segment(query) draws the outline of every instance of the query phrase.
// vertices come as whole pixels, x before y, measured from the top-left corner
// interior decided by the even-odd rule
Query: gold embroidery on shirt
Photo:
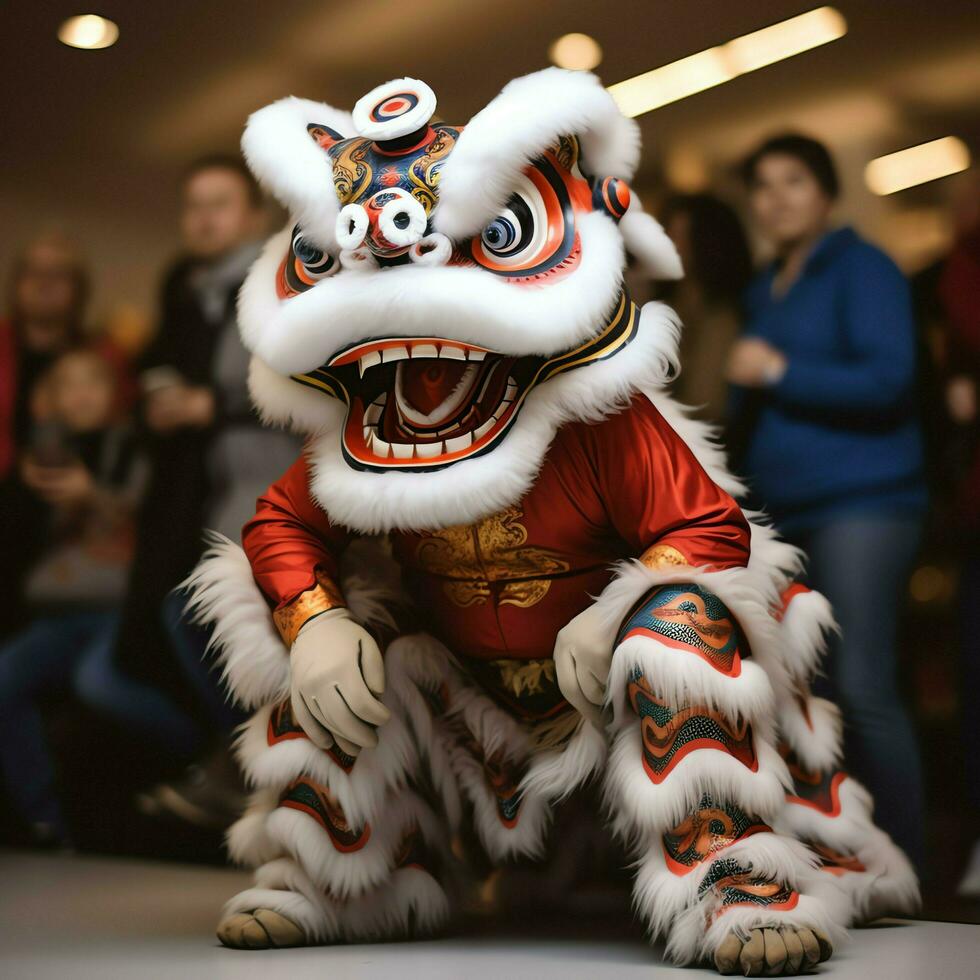
[[[475,524],[450,527],[433,533],[418,543],[416,558],[423,570],[444,579],[443,589],[450,601],[462,608],[485,604],[495,591],[498,603],[528,608],[541,601],[550,589],[550,576],[569,570],[570,565],[559,557],[559,552],[527,545],[528,531],[522,523],[523,511],[519,505],[514,505]]]
[[[555,662],[551,658],[538,660],[521,660],[511,659],[497,660],[492,662],[500,671],[502,686],[519,698],[524,693],[532,694],[543,693],[542,679],[555,683]]]

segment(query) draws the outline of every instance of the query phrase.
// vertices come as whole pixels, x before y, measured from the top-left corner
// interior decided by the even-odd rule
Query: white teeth
[[[433,344],[417,344],[412,346],[410,353],[412,358],[438,358],[439,354],[438,348]]]
[[[408,359],[409,355],[407,347],[401,346],[399,347],[393,347],[384,349],[381,353],[381,359],[383,363],[389,363],[393,361]]]
[[[382,458],[386,458],[391,455],[392,445],[376,435],[375,434],[371,448],[375,455]]]
[[[420,443],[415,445],[417,455],[421,458],[430,458],[435,457],[441,454],[445,451],[445,443],[441,442],[434,442],[432,443]]]
[[[465,352],[461,348],[450,345],[443,345],[440,349],[439,356],[443,358],[448,358],[461,360],[465,360],[466,358]]]
[[[518,390],[517,385],[513,378],[509,378],[505,394],[505,398],[511,401],[516,397]]]
[[[447,452],[451,453],[460,451],[469,447],[473,441],[473,433],[465,433],[464,435],[454,438],[446,440],[445,444]]]
[[[488,433],[494,426],[497,420],[494,416],[492,418],[476,429],[474,433],[474,440],[478,440]]]
[[[374,438],[374,428],[366,426],[363,429],[363,435],[366,445],[370,448],[371,445]]]
[[[482,351],[473,350],[466,351],[467,358],[471,361],[481,361],[485,359],[486,353]]]
[[[413,444],[395,443],[390,446],[395,458],[407,459],[412,458],[414,448]]]
[[[359,373],[362,378],[364,373],[370,368],[380,363],[382,359],[380,352],[375,351],[367,354],[359,358],[358,363]]]
[[[364,422],[368,425],[375,425],[379,420],[384,406],[374,403],[369,405],[364,416]]]

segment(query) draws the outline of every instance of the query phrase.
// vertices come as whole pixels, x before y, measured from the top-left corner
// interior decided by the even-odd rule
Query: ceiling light
[[[840,38],[846,34],[847,26],[844,17],[834,8],[826,6],[808,12],[735,39],[723,47],[737,75],[747,73],[799,54]]]
[[[590,36],[582,33],[569,33],[555,40],[549,48],[549,56],[552,63],[562,68],[577,70],[591,70],[598,66],[602,59],[602,49],[596,40]]]
[[[119,28],[113,21],[94,14],[86,14],[69,18],[60,25],[58,32],[58,39],[67,46],[84,49],[101,49],[110,47],[118,40]]]
[[[833,7],[821,7],[803,14],[610,86],[609,90],[624,114],[633,117],[679,100],[747,73],[842,37],[848,29],[844,17]]]
[[[970,166],[970,153],[963,141],[953,136],[949,136],[889,154],[871,161],[865,169],[865,183],[874,194],[885,196],[924,183],[964,171]]]

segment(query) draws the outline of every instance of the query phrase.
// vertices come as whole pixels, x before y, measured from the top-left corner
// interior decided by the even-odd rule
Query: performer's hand
[[[593,604],[573,619],[557,635],[554,653],[558,685],[565,699],[593,724],[600,732],[604,730],[601,707],[605,697],[605,689],[612,657],[613,637]]]
[[[352,619],[346,609],[336,608],[323,613],[308,621],[300,630],[291,648],[291,702],[294,715],[311,741],[322,749],[330,748],[334,742],[348,755],[357,755],[361,748],[377,746],[376,728],[390,719],[390,712],[378,699],[384,691],[385,680],[382,656],[375,641],[366,630]]]
[[[734,385],[752,388],[763,387],[777,383],[781,380],[787,369],[787,359],[780,351],[761,338],[755,337],[747,337],[736,341],[729,354],[725,372],[727,380]]]

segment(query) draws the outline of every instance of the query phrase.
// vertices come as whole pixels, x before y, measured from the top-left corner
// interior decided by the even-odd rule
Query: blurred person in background
[[[190,165],[182,184],[180,227],[184,252],[164,278],[158,331],[141,361],[142,414],[149,439],[153,473],[140,517],[136,557],[119,640],[123,657],[138,656],[144,666],[173,662],[175,654],[204,710],[210,735],[201,746],[205,763],[191,767],[182,783],[160,785],[140,798],[145,811],[164,811],[201,824],[222,825],[233,819],[239,798],[237,772],[228,760],[227,743],[231,728],[244,718],[228,706],[216,676],[203,661],[208,636],[183,620],[183,597],[170,593],[187,576],[201,554],[204,529],[214,529],[238,541],[243,523],[253,514],[255,498],[294,461],[300,444],[290,435],[262,427],[250,404],[247,383],[249,357],[239,338],[235,312],[238,289],[259,250],[267,219],[259,186],[239,158],[231,156],[209,156]]]
[[[726,375],[734,387],[735,443],[742,447],[740,468],[779,530],[808,554],[808,582],[830,600],[842,632],[830,651],[824,692],[842,707],[849,765],[874,794],[876,819],[923,870],[923,784],[917,737],[898,685],[898,630],[902,596],[920,543],[927,498],[923,469],[923,449],[916,404],[915,334],[908,286],[894,262],[848,227],[832,228],[831,213],[840,188],[834,162],[823,145],[802,135],[785,135],[767,141],[746,160],[743,171],[754,219],[777,255],[753,282],[747,294],[745,333],[731,350]]]
[[[70,683],[85,704],[109,714],[132,730],[150,732],[180,750],[192,747],[193,727],[155,689],[134,682],[116,670],[113,660],[114,639],[134,536],[134,515],[142,477],[131,429],[121,411],[116,369],[95,348],[78,347],[61,354],[35,384],[29,399],[31,418],[19,467],[23,485],[38,503],[39,520],[30,530],[41,546],[26,579],[24,594],[32,616],[29,625],[0,646],[0,766],[4,789],[35,844],[66,845],[69,833],[56,790],[55,769],[45,739],[38,696]]]
[[[88,274],[78,249],[64,236],[51,232],[35,239],[15,258],[10,281],[8,318],[0,318],[0,531],[4,560],[0,564],[0,593],[5,597],[0,607],[0,637],[6,636],[24,624],[25,609],[20,599],[23,578],[36,553],[37,535],[33,532],[42,510],[39,501],[20,481],[16,463],[31,428],[30,397],[37,381],[57,356],[82,337],[89,290]]]
[[[971,813],[968,825],[974,829],[980,816],[980,756],[975,749],[980,742],[980,719],[970,700],[980,689],[980,498],[980,418],[978,414],[978,387],[980,383],[980,175],[973,175],[956,202],[956,241],[939,274],[938,292],[947,330],[946,362],[948,366],[946,397],[948,412],[961,440],[961,470],[955,491],[954,523],[962,560],[959,591],[961,696],[961,715],[963,731],[966,800]],[[958,894],[980,899],[980,836],[976,838]]]
[[[726,414],[728,391],[724,370],[730,349],[741,332],[743,296],[753,274],[751,253],[742,224],[734,210],[723,201],[709,194],[674,195],[665,202],[662,219],[665,230],[677,249],[685,271],[684,278],[664,285],[663,298],[677,311],[683,325],[679,358],[683,368],[674,386],[675,393],[681,401],[698,409],[697,415],[709,422],[722,423]]]

